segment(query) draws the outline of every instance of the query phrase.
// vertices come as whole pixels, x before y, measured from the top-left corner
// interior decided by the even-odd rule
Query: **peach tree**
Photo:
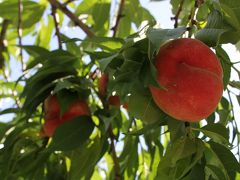
[[[240,178],[240,142],[240,108],[240,79],[240,53],[240,0],[146,0],[0,0],[0,179],[47,179],[51,180],[104,179],[119,179],[200,180],[236,180]],[[171,27],[163,28],[164,22],[159,20],[160,16],[168,20]],[[165,14],[166,7],[173,13]],[[233,49],[237,49],[233,57],[231,55]]]

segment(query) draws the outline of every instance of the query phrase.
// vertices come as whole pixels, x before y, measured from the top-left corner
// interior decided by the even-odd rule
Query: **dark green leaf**
[[[216,53],[221,62],[221,63],[223,70],[223,78],[224,88],[225,90],[229,82],[231,73],[231,68],[232,64],[229,57],[222,47],[218,46],[214,49],[216,49]]]
[[[226,170],[231,180],[234,180],[236,175],[236,172],[240,172],[240,165],[238,161],[236,159],[231,151],[224,146],[219,144],[212,141],[211,141],[207,143],[210,144],[211,147],[213,151],[214,151],[221,162]]]
[[[223,172],[220,170],[222,169],[220,169],[216,166],[209,164],[205,166],[207,167],[206,168],[205,170],[207,175],[211,176],[213,178],[221,180],[225,180]]]
[[[71,180],[79,179],[84,178],[89,179],[91,176],[94,170],[94,168],[97,162],[102,154],[102,150],[104,145],[104,138],[99,139],[101,138],[96,137],[93,141],[88,141],[90,142],[86,143],[81,147],[73,151],[69,152],[69,158],[71,158],[71,163],[70,174],[68,179]]]
[[[152,42],[155,47],[156,50],[158,50],[162,44],[166,42],[166,41],[171,39],[175,39],[181,36],[186,30],[186,28],[184,27],[178,27],[180,28],[170,29],[155,29],[149,28],[147,32],[147,36],[150,41]]]
[[[64,43],[65,42],[68,53],[69,52],[76,56],[77,56],[77,57],[82,55],[80,49],[80,47],[74,42],[69,42],[67,41],[71,39],[66,36],[67,35],[61,34],[61,39]]]
[[[25,45],[21,47],[23,48],[27,51],[29,55],[32,55],[30,56],[37,58],[35,57],[47,55],[49,52],[48,50],[42,47],[33,45]]]
[[[142,94],[137,88],[129,98],[129,112],[135,117],[141,119],[144,123],[149,124],[151,124],[155,122],[159,122],[163,123],[166,121],[164,120],[166,115],[156,106],[150,94],[144,93]]]
[[[180,138],[180,137],[185,136],[186,132],[185,127],[185,123],[181,121],[173,119],[174,118],[168,117],[167,118],[168,129],[170,133],[170,138],[172,142],[174,142]]]
[[[76,118],[72,120],[64,123],[57,128],[53,136],[53,137],[52,143],[50,149],[53,150],[57,150],[68,151],[82,146],[89,138],[94,128],[94,124],[89,116],[81,116]]]
[[[161,160],[158,166],[158,173],[155,179],[171,179],[171,180],[183,178],[197,163],[202,157],[204,148],[202,141],[198,139],[191,139],[187,137],[181,137],[168,147],[165,155]]]
[[[195,128],[195,129],[193,127],[193,130],[199,130],[200,131],[205,135],[210,138],[214,141],[225,144],[226,145],[227,145],[230,143],[228,142],[229,136],[228,128],[227,130],[226,127],[219,123],[215,124],[208,124],[200,129]]]

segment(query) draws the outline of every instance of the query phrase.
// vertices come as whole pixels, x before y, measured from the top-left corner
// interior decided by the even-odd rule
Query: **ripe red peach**
[[[220,62],[212,50],[206,45],[199,40],[187,38],[183,38],[181,39],[171,40],[161,47],[155,59],[155,64],[157,71],[157,81],[162,88],[150,86],[150,90],[152,94],[153,99],[160,109],[162,109],[167,114],[179,120],[191,122],[196,122],[208,117],[216,108],[222,96],[223,90],[223,71]]]
[[[54,119],[58,119],[60,115],[60,108],[59,103],[57,99],[57,96],[49,96],[45,99],[44,104],[44,112],[45,120]]]
[[[44,136],[52,137],[54,133],[54,132],[56,129],[61,123],[59,119],[49,119],[51,120],[47,120],[44,125],[43,128],[43,132]]]
[[[86,115],[90,115],[90,110],[87,104],[84,100],[81,100],[79,99],[72,103],[65,112],[61,115],[59,102],[57,98],[57,96],[53,95],[54,96],[50,95],[44,102],[45,122],[43,129],[45,134],[50,137],[52,136],[56,128],[63,123],[72,119],[79,116]]]

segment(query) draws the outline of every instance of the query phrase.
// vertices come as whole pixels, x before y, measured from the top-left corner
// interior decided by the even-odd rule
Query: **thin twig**
[[[115,37],[117,32],[118,26],[119,28],[120,20],[123,16],[122,12],[123,12],[125,1],[126,0],[121,0],[119,7],[118,12],[116,19],[115,25],[113,26],[111,30],[113,30],[113,37]]]
[[[121,178],[121,170],[117,155],[114,142],[115,138],[115,136],[114,136],[111,124],[110,124],[108,128],[108,133],[110,138],[111,151],[112,158],[114,163],[115,177],[114,179],[116,180],[120,180]],[[99,99],[102,103],[104,109],[107,111],[109,110],[109,106],[108,102],[105,95],[105,97],[104,97],[99,94],[99,93],[94,90]],[[94,72],[94,74],[96,74],[98,70],[98,67]],[[95,78],[94,79],[91,75],[90,77],[93,81]]]
[[[197,23],[195,19],[194,20],[197,9],[201,6],[200,5],[204,3],[204,0],[195,0],[194,6],[189,16],[189,22],[188,33],[189,31],[188,35],[189,39],[192,35],[192,32],[193,26]]]
[[[2,25],[2,27],[0,35],[0,69],[3,69],[4,63],[4,58],[3,53],[5,49],[6,46],[4,42],[7,30],[7,28],[9,24],[9,20],[5,19],[4,18]]]
[[[95,36],[95,35],[86,24],[85,24],[73,13],[65,6],[56,0],[48,0],[52,5],[53,6],[58,9],[59,9],[66,15],[78,26],[85,32],[88,37],[90,37],[90,38]]]
[[[24,67],[23,56],[22,41],[22,17],[23,7],[22,0],[18,0],[18,27],[17,25],[18,34],[19,44],[20,52],[19,56],[20,54],[20,60],[22,68],[22,71],[24,71]]]
[[[60,33],[59,24],[59,19],[56,12],[56,7],[51,4],[52,8],[52,14],[54,22],[56,33],[56,37],[57,35],[59,49],[62,49],[62,45]]]
[[[178,10],[175,16],[170,19],[175,21],[174,26],[174,28],[177,28],[178,26],[178,19],[183,7],[184,1],[185,0],[181,0],[180,4],[179,5]]]

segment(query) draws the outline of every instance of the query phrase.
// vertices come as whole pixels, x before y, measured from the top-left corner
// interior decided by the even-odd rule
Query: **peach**
[[[45,121],[46,120],[59,118],[60,112],[60,108],[59,103],[57,99],[57,96],[49,96],[45,99],[44,104]]]
[[[58,119],[50,119],[52,120],[47,120],[44,125],[43,128],[43,133],[45,136],[52,137],[54,133],[54,132],[56,129],[61,123]]]
[[[78,116],[85,115],[90,115],[90,110],[86,102],[82,100],[78,100],[74,102],[67,110],[63,115],[61,119],[64,122]]]
[[[49,96],[44,102],[45,119],[45,123],[43,128],[44,132],[47,136],[52,136],[56,128],[63,123],[76,117],[84,115],[90,115],[90,110],[86,102],[82,100],[79,99],[72,103],[68,108],[63,114],[61,117],[60,110],[60,106],[58,101],[57,96],[53,95],[54,96]]]
[[[191,122],[196,122],[208,117],[216,109],[217,105],[221,98],[223,91],[223,71],[220,63],[213,51],[206,45],[199,40],[187,38],[183,38],[181,39],[171,40],[161,47],[155,59],[155,64],[157,71],[157,82],[164,88],[155,87],[151,85],[150,88],[154,102],[167,114],[179,120]]]

